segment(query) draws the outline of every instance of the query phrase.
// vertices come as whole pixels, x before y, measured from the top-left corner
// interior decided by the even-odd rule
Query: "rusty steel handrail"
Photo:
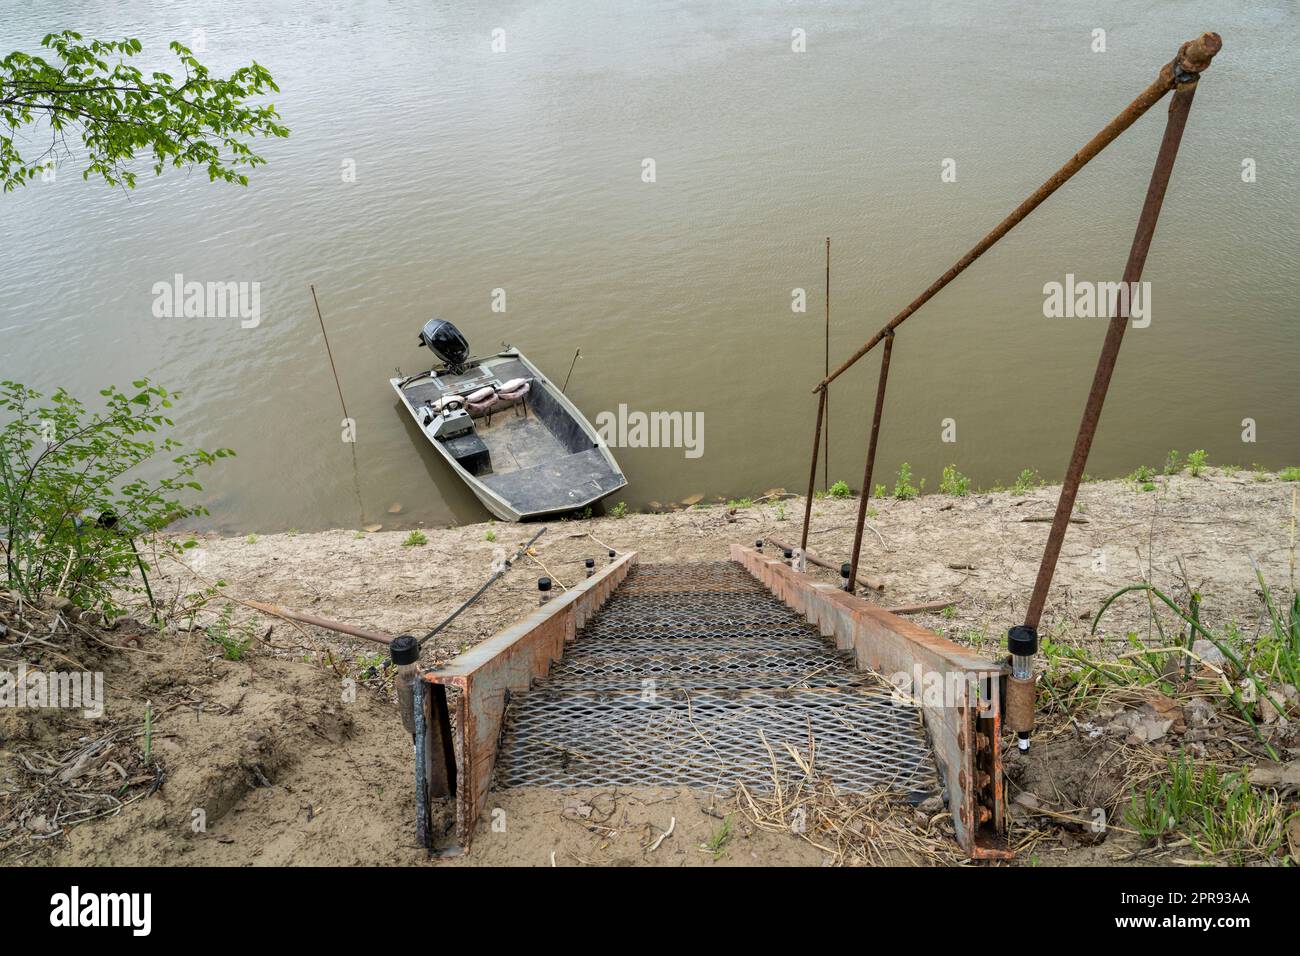
[[[885,393],[895,335],[892,330],[886,334],[882,355],[872,424],[861,492],[848,581],[856,584],[862,538],[874,466],[883,409]]]
[[[879,343],[889,331],[894,330],[1004,236],[1129,127],[1176,85],[1181,75],[1195,76],[1208,67],[1213,57],[1221,49],[1221,39],[1217,33],[1206,33],[1197,39],[1183,44],[1174,58],[1161,69],[1156,79],[1116,117],[988,234],[833,372],[820,381],[813,391],[822,391]]]
[[[1083,148],[956,263],[813,390],[820,397],[801,542],[806,552],[819,443],[830,383],[881,342],[885,341],[848,579],[855,583],[895,329],[1015,226],[1168,92],[1174,90],[1168,113],[1167,123],[1138,222],[1123,276],[1123,287],[1131,289],[1141,278],[1199,78],[1223,45],[1218,33],[1206,33],[1181,45],[1175,57],[1161,69],[1155,81]],[[1071,456],[1023,626],[1010,631],[1019,640],[1029,636],[1036,648],[1037,630],[1117,359],[1129,318],[1127,299],[1119,298],[1110,320]],[[1028,679],[1029,697],[1018,696],[1014,724],[1025,748],[1033,722],[1032,674]]]
[[[1196,39],[1183,43],[1173,59],[1162,67],[1155,80],[1131,103],[1077,153],[978,243],[834,371],[825,377],[812,391],[819,396],[808,491],[801,540],[802,547],[806,550],[811,514],[811,507],[822,428],[822,420],[826,405],[829,385],[895,330],[899,326],[1029,214],[1172,89],[1193,88],[1200,73],[1208,67],[1223,45],[1219,33],[1207,32]],[[1055,543],[1056,554],[1052,554],[1046,576],[1049,583],[1064,532],[1056,533],[1055,529],[1058,522],[1054,521],[1052,534],[1049,538],[1049,553]],[[1085,461],[1091,442],[1091,431],[1085,443],[1082,425],[1080,435],[1076,443],[1076,453],[1081,453]],[[1100,408],[1109,380],[1107,372],[1104,383],[1095,380],[1094,389],[1101,385],[1100,396],[1093,419],[1099,416]],[[1158,214],[1160,203],[1156,200],[1149,228],[1154,231],[1154,216]],[[1092,400],[1092,395],[1085,410],[1084,424],[1088,423]],[[1115,341],[1113,352],[1118,352],[1118,338],[1122,336],[1122,327]],[[1138,267],[1138,274],[1146,256],[1144,247]],[[1044,567],[1048,564],[1048,553],[1044,554]],[[874,444],[877,430],[873,427],[872,440]],[[1137,252],[1137,239],[1130,258]],[[1110,352],[1103,350],[1103,363]],[[1111,333],[1107,334],[1107,347],[1111,341]],[[1147,208],[1144,204],[1143,216],[1147,216]],[[1190,107],[1190,93],[1185,102]],[[1177,146],[1176,140],[1172,146],[1175,154]],[[1172,154],[1167,163],[1172,168]],[[1035,601],[1040,614],[1041,603]],[[860,539],[860,526],[855,533]],[[1166,149],[1162,143],[1162,158]],[[1146,242],[1149,247],[1150,238],[1148,234]],[[865,508],[859,509],[865,517]],[[1091,428],[1095,432],[1095,419]],[[863,488],[863,495],[870,490]],[[1112,370],[1114,358],[1110,358]],[[1035,596],[1040,588],[1036,585]],[[1072,506],[1073,493],[1069,499]],[[1102,375],[1099,367],[1098,378]]]
[[[1025,626],[1037,632],[1038,626],[1095,433],[1129,319],[1126,297],[1118,297],[1113,315],[1110,320],[1067,470],[1025,619]],[[1122,281],[1129,290],[1140,280],[1197,85],[1196,74],[1179,83],[1169,108],[1167,124],[1141,212]]]

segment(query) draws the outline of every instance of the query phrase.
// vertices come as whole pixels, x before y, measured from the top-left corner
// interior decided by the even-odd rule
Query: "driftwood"
[[[270,615],[319,627],[386,645],[392,644],[394,636],[295,611],[272,604],[248,599],[230,599]]]

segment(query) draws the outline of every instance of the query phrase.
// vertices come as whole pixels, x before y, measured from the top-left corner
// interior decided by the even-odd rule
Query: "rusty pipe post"
[[[859,360],[902,323],[996,243],[1129,127],[1185,77],[1193,78],[1207,67],[1222,45],[1218,33],[1206,33],[1197,39],[1183,44],[1174,59],[1163,67],[1154,81],[1118,115],[978,243],[834,371],[825,377],[815,388],[822,390]]]
[[[1025,627],[1037,629],[1095,433],[1129,319],[1126,301],[1121,296],[1109,324],[1078,432],[1025,620]],[[1141,213],[1123,277],[1124,287],[1131,289],[1140,280],[1196,88],[1195,75],[1180,84],[1170,104],[1168,121]]]
[[[1005,727],[1017,733],[1019,749],[1027,751],[1035,714],[1035,690],[1032,657],[1037,648],[1037,631],[1091,446],[1128,322],[1128,300],[1121,296],[1111,317],[1096,369],[1023,626],[1011,628],[1007,637],[1015,671],[1007,683]],[[1169,108],[1166,126],[1137,225],[1123,277],[1124,287],[1129,290],[1140,280],[1195,93],[1199,75],[1222,46],[1218,34],[1205,34],[1200,41],[1184,44],[1168,68],[1174,77],[1175,92]]]
[[[823,418],[827,403],[827,389],[822,389],[819,394],[819,401],[815,429],[808,487],[805,505],[805,509],[800,548],[806,553],[812,504],[814,494],[818,455],[821,438]]]
[[[873,475],[874,464],[882,416],[885,393],[894,338],[894,334],[891,330],[886,336],[881,361],[872,425],[856,524],[852,556],[849,568],[849,582],[856,582],[866,513]]]

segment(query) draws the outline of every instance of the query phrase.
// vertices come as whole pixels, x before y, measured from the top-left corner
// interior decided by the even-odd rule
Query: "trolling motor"
[[[469,356],[470,350],[468,341],[456,326],[449,321],[434,317],[427,322],[419,334],[419,342],[431,350],[442,362],[450,374],[462,374]]]

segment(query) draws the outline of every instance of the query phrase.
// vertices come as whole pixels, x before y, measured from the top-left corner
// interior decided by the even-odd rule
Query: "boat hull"
[[[478,361],[462,375],[426,376],[389,380],[400,401],[436,452],[495,517],[513,522],[562,514],[587,507],[627,485],[626,479],[603,439],[567,397],[518,350],[510,349]],[[519,377],[531,379],[530,391],[523,399],[474,418],[473,437],[441,438],[432,435],[434,426],[425,425],[427,401]]]

